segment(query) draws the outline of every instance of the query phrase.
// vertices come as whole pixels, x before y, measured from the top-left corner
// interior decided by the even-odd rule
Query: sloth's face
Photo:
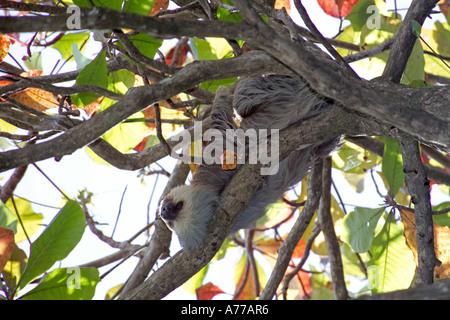
[[[174,201],[173,199],[167,198],[168,199],[164,199],[161,205],[160,210],[160,216],[170,229],[174,229],[174,223],[177,218],[179,215],[183,207],[184,202],[182,201]]]

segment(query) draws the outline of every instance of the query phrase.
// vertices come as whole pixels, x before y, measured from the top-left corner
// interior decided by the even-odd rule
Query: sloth
[[[265,75],[241,79],[237,81],[232,96],[228,88],[219,88],[214,99],[211,117],[211,128],[217,129],[224,133],[229,129],[235,130],[237,126],[234,120],[232,106],[240,118],[240,129],[284,129],[289,125],[325,111],[331,107],[331,102],[315,93],[299,75]],[[159,208],[160,216],[169,228],[177,234],[181,246],[186,250],[195,250],[201,247],[205,240],[209,230],[209,226],[218,206],[221,192],[235,174],[236,169],[225,169],[220,165],[208,165],[200,164],[193,175],[190,185],[183,185],[175,188],[162,200]],[[313,164],[319,159],[327,156],[338,147],[340,137],[317,145],[303,146],[279,162],[277,173],[266,176],[254,195],[247,207],[231,230],[231,234],[241,229],[246,229],[254,227],[255,222],[265,214],[266,207],[281,198],[285,192],[304,179]]]

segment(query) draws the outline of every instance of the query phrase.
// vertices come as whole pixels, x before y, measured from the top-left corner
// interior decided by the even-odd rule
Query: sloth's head
[[[176,233],[183,248],[187,250],[194,250],[199,248],[203,243],[209,231],[209,224],[216,210],[219,199],[218,195],[203,187],[196,187],[183,185],[175,188],[165,197],[160,206],[160,216],[169,228]]]

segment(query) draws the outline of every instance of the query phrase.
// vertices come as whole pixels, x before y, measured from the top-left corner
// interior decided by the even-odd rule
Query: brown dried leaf
[[[10,44],[10,40],[8,36],[1,34],[0,35],[0,62],[2,62],[7,55],[9,51]]]
[[[450,229],[446,226],[441,226],[433,222],[434,236],[434,242],[436,258],[442,263],[440,267],[435,267],[434,274],[434,278],[443,279],[450,277]],[[403,225],[406,239],[406,243],[413,252],[416,265],[418,264],[417,255],[417,245],[414,213],[406,210],[400,210]]]
[[[151,16],[155,14],[160,11],[166,10],[168,8],[170,0],[155,0],[153,7],[150,13],[149,12],[149,16]]]

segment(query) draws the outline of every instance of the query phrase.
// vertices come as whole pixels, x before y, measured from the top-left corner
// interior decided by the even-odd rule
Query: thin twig
[[[313,229],[313,232],[306,243],[304,250],[304,252],[300,262],[297,265],[292,272],[286,274],[283,281],[283,285],[281,291],[283,295],[283,299],[287,301],[287,291],[289,287],[289,284],[293,277],[301,270],[309,256],[310,251],[313,243],[316,238],[320,233],[321,231],[317,224]]]
[[[259,279],[256,262],[253,253],[253,241],[255,230],[250,229],[252,230],[248,230],[245,244],[247,255],[247,259],[250,265],[253,277],[254,285],[254,291],[255,297],[258,297],[260,293],[260,284]]]
[[[348,299],[348,293],[345,282],[343,270],[343,267],[338,239],[335,233],[333,222],[330,210],[331,202],[331,196],[330,192],[331,184],[331,158],[329,157],[324,159],[322,181],[323,190],[318,211],[318,220],[320,227],[324,234],[328,255],[330,260],[332,281],[334,297],[339,300],[344,300]]]
[[[356,78],[360,78],[355,72],[342,57],[331,45],[320,32],[315,25],[311,20],[306,10],[302,4],[301,0],[295,0],[294,3],[299,13],[306,25],[310,30],[313,34],[319,41],[329,52],[343,68],[347,70],[350,75]]]

